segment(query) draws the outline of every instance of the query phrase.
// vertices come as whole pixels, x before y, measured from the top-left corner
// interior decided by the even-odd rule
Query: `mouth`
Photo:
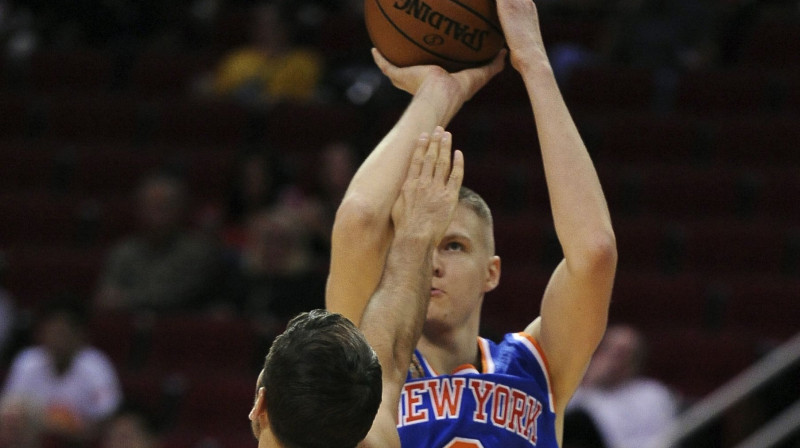
[[[443,295],[444,293],[445,292],[437,288],[431,288],[431,297],[438,297]]]

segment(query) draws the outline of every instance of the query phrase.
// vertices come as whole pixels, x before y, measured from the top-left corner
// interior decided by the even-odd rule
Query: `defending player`
[[[540,315],[520,333],[509,334],[499,346],[477,337],[483,294],[495,288],[500,279],[500,260],[494,253],[491,214],[482,199],[465,189],[448,231],[433,255],[433,286],[426,322],[402,396],[398,426],[403,446],[435,448],[513,447],[518,446],[556,447],[561,443],[564,408],[576,389],[590,359],[605,330],[617,258],[615,239],[603,193],[595,169],[559,92],[540,34],[536,5],[530,0],[497,0],[498,12],[514,67],[522,76],[535,117],[555,227],[564,255],[543,293]],[[389,216],[409,151],[389,152],[379,146],[356,173],[340,208],[334,228],[331,269],[326,296],[328,308],[359,322],[366,302],[379,279],[392,231]],[[422,103],[427,125],[443,124],[473,92],[462,88],[462,80],[434,66],[396,68],[375,53],[376,62],[396,86],[415,95],[411,105]],[[403,118],[392,132],[403,133]]]
[[[402,187],[391,212],[395,233],[387,256],[383,278],[365,310],[361,326],[363,337],[352,323],[340,315],[321,310],[304,313],[291,321],[286,331],[275,340],[258,380],[255,402],[250,414],[253,430],[261,447],[353,448],[358,444],[363,447],[401,447],[395,423],[400,393],[415,344],[419,338],[430,297],[432,252],[440,240],[454,212],[463,175],[463,159],[460,152],[455,152],[451,167],[449,134],[438,134],[434,138],[420,137]]]

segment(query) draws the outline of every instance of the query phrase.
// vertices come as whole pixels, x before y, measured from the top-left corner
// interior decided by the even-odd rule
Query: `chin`
[[[447,316],[446,314],[438,313],[433,313],[429,312],[423,327],[423,333],[428,333],[426,334],[445,332],[449,331],[454,325],[446,318]]]

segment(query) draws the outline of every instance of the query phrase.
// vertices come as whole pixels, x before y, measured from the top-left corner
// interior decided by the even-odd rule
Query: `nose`
[[[444,272],[442,264],[437,250],[433,250],[432,259],[433,277],[440,278],[442,277]]]

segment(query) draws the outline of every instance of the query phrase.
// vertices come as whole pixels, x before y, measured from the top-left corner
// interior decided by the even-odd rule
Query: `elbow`
[[[380,214],[378,206],[364,197],[356,194],[348,194],[342,201],[337,210],[333,227],[333,236],[345,234],[357,234],[377,228],[380,220]]]
[[[616,271],[618,257],[616,239],[612,230],[601,232],[597,232],[587,239],[581,247],[577,260],[579,260],[582,267],[585,272],[593,274],[601,274],[613,277]]]

